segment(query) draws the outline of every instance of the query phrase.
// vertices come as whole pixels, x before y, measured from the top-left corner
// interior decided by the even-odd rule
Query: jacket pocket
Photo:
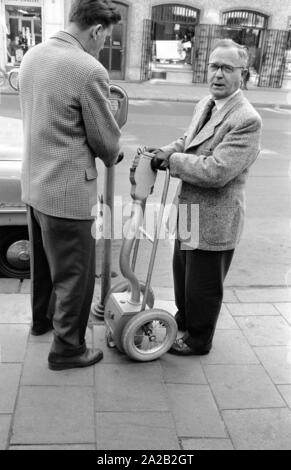
[[[241,234],[243,223],[243,214],[239,206],[226,206],[222,207],[206,208],[200,211],[200,232],[203,239],[210,245],[218,245],[232,244],[238,241]]]
[[[85,170],[85,177],[87,181],[89,181],[97,179],[98,175],[98,172],[96,167],[90,167]]]

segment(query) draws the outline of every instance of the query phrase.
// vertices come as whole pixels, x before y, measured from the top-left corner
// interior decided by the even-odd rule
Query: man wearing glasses
[[[223,284],[242,232],[245,208],[245,185],[250,167],[259,155],[262,122],[259,115],[245,97],[240,89],[241,79],[248,62],[247,50],[228,38],[217,42],[210,56],[208,67],[208,79],[211,95],[201,100],[196,106],[191,124],[183,137],[156,151],[155,163],[161,169],[169,167],[171,176],[181,180],[178,191],[178,220],[173,263],[175,298],[177,309],[176,320],[179,328],[185,334],[175,342],[170,352],[179,355],[205,355],[211,350],[214,333],[223,298]],[[199,224],[199,237],[182,238],[186,231],[193,235],[193,230],[198,230]],[[193,220],[193,213],[200,215]]]

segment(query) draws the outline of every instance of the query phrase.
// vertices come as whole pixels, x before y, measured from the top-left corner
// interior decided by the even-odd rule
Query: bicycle
[[[8,74],[5,70],[0,67],[0,87],[1,87],[5,86],[6,82],[8,79]]]
[[[6,72],[4,69],[0,68],[0,87],[4,87],[5,86],[7,82],[12,89],[16,91],[19,91],[19,67],[14,67],[10,72]]]

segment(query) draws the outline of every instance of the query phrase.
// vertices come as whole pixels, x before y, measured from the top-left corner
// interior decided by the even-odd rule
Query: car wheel
[[[10,278],[18,278],[22,279],[30,277],[30,256],[28,232],[27,227],[6,227],[0,231],[0,275]]]

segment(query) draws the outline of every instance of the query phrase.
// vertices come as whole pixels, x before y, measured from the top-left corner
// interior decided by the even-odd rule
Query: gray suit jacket
[[[171,176],[179,178],[182,182],[178,190],[176,202],[179,203],[179,224],[183,231],[187,227],[189,233],[197,231],[196,241],[191,237],[190,248],[198,248],[202,250],[217,251],[234,249],[240,238],[243,226],[245,210],[245,185],[250,167],[256,159],[259,153],[262,122],[259,115],[241,92],[235,95],[218,111],[212,117],[199,134],[196,132],[198,123],[209,96],[201,100],[195,108],[193,119],[185,135],[176,141],[162,148],[163,151],[174,152],[169,159]],[[195,208],[192,213],[192,226],[191,223],[191,206]],[[187,238],[182,236],[180,231],[180,239]],[[195,218],[196,213],[200,215]]]
[[[75,38],[66,32],[60,32],[48,41],[33,48],[25,55],[20,70],[20,95],[23,119],[24,137],[24,153],[22,175],[22,196],[25,203],[48,215],[64,218],[85,220],[90,219],[93,206],[97,203],[97,172],[95,162],[96,157],[101,158],[106,166],[113,165],[119,153],[120,130],[111,111],[109,97],[109,80],[107,71],[98,61],[86,52]]]

